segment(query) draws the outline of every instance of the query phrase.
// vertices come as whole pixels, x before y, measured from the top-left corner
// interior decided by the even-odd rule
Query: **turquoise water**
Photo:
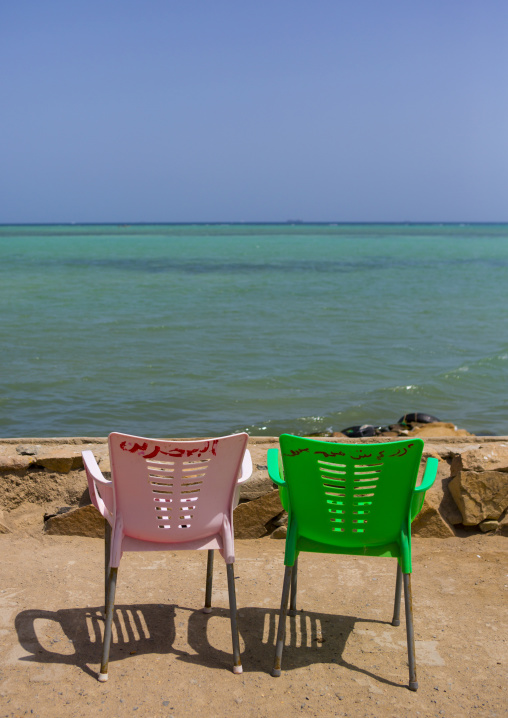
[[[508,434],[508,225],[295,225],[0,226],[0,290],[2,353],[0,384],[0,432],[2,436],[102,436],[116,429],[144,435],[175,436],[217,435],[247,428],[252,434],[305,433],[362,423],[393,424],[405,412],[421,410],[475,432]]]

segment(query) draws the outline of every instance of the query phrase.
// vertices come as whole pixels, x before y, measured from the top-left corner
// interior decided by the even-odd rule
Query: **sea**
[[[244,430],[253,435],[310,434],[365,424],[384,426],[395,423],[407,412],[424,412],[480,435],[508,435],[508,224],[287,224],[184,224],[32,225],[0,226],[0,329],[1,333],[0,432],[1,437],[105,436],[113,430],[154,437],[218,436]]]

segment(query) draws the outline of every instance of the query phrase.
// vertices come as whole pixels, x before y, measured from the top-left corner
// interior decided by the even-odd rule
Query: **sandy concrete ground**
[[[284,541],[266,539],[236,542],[237,561],[235,569],[244,674],[233,675],[226,577],[223,561],[216,555],[214,609],[210,615],[202,614],[206,552],[126,554],[119,569],[116,622],[108,684],[97,683],[101,646],[103,586],[103,549],[101,540],[72,537],[0,536],[2,562],[0,572],[0,717],[121,716],[130,715],[151,717],[218,716],[506,716],[508,707],[507,670],[508,656],[508,539],[479,535],[463,539],[414,539],[413,591],[419,692],[409,692],[404,621],[398,629],[391,626],[395,560],[303,554],[300,559],[298,616],[289,619],[282,677],[270,677],[277,612],[282,581]]]

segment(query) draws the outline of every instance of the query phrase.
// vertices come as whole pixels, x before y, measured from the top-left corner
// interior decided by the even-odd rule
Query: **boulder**
[[[499,519],[508,506],[508,473],[497,471],[460,471],[450,482],[449,487],[452,495],[461,513],[464,526],[475,526],[487,519]]]
[[[274,486],[269,477],[266,465],[257,464],[254,469],[250,479],[240,486],[240,499],[250,501],[251,501],[259,498],[274,490]]]
[[[36,459],[35,455],[23,455],[17,452],[14,445],[7,444],[0,446],[0,472],[4,473],[15,472],[25,472],[29,467],[35,463]]]
[[[287,535],[287,526],[281,525],[283,526],[278,526],[270,535],[271,540],[272,539],[285,539]]]
[[[427,538],[449,538],[456,535],[451,525],[444,519],[439,510],[439,506],[441,498],[439,492],[434,492],[428,491],[425,497],[423,506],[420,512],[412,523],[411,530],[412,535]]]
[[[73,509],[64,513],[53,516],[46,521],[44,527],[45,533],[52,535],[65,535],[82,536],[96,538],[104,538],[105,530],[105,524],[104,519],[93,505],[90,505]]]
[[[83,464],[80,447],[71,446],[43,446],[38,452],[36,457],[34,457],[36,464],[44,468],[48,471],[65,474],[71,472],[69,471],[83,468]]]
[[[439,460],[438,467],[435,481],[432,487],[426,493],[426,500],[427,508],[431,506],[436,509],[443,518],[446,523],[452,526],[462,523],[462,516],[449,490],[449,484],[451,480],[450,471],[450,467],[447,461],[441,459],[439,455],[425,449],[421,464],[420,473],[418,484],[422,479],[427,457],[433,456]],[[418,526],[416,518],[413,524],[413,529]],[[425,507],[425,502],[422,508],[422,513]]]
[[[421,438],[428,437],[453,437],[472,436],[470,433],[463,429],[458,429],[453,423],[443,422],[435,422],[419,426],[415,426],[407,435],[411,437],[416,436]]]
[[[498,521],[494,520],[486,520],[479,524],[479,526],[480,530],[485,533],[490,532],[496,531],[499,527],[500,525]]]
[[[499,535],[506,536],[508,537],[508,512],[499,522],[498,530],[497,531]]]
[[[494,443],[482,445],[478,448],[470,449],[460,452],[454,453],[451,465],[451,474],[455,475],[462,471],[499,471],[508,472],[508,444]]]
[[[37,504],[52,504],[57,502],[71,505],[79,502],[87,485],[84,471],[73,471],[66,474],[48,472],[39,467],[33,467],[30,471],[23,473],[6,473],[1,477],[0,486],[0,507],[10,510],[26,502]]]
[[[267,535],[269,525],[272,520],[283,512],[283,508],[281,503],[278,490],[274,490],[257,499],[238,505],[234,511],[234,526],[235,538],[241,539],[258,538]]]

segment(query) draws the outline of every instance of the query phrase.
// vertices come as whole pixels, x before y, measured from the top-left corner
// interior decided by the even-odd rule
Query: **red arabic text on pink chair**
[[[246,448],[249,435],[243,433],[214,439],[188,441],[151,439],[112,432],[108,439],[112,481],[104,479],[91,450],[82,452],[92,502],[111,526],[110,554],[106,558],[106,621],[101,668],[98,678],[102,682],[108,680],[108,667],[118,566],[124,551],[185,550],[208,550],[205,605],[204,612],[211,612],[213,553],[217,548],[226,562],[228,584],[235,673],[242,673],[236,615],[236,601],[233,570],[234,556],[233,511],[238,502],[240,485],[250,477],[252,470],[251,455]]]

